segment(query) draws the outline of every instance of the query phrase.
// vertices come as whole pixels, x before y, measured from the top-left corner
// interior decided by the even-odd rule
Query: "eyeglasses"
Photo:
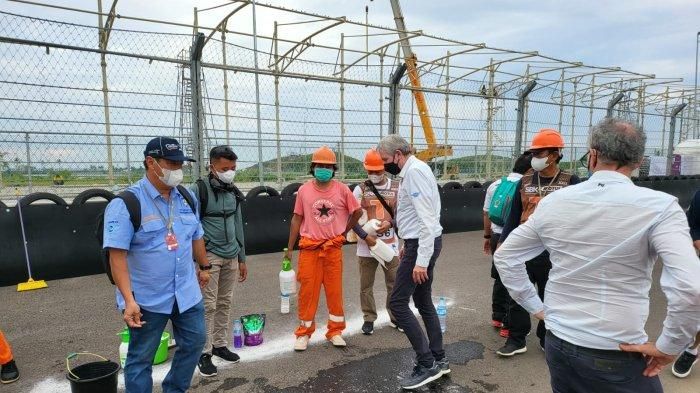
[[[590,151],[587,151],[579,160],[579,164],[584,168],[588,166],[588,160],[590,153]]]

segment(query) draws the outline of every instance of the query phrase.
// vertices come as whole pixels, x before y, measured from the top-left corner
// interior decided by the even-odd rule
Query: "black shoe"
[[[519,346],[511,342],[507,342],[504,346],[495,352],[500,356],[505,357],[511,357],[515,355],[520,354],[527,352],[527,348],[525,345]]]
[[[373,322],[365,321],[362,326],[362,333],[366,335],[372,335],[374,330],[373,328],[374,324]]]
[[[446,359],[448,358],[444,358],[440,360],[436,360],[436,364],[437,364],[440,370],[441,375],[445,375],[450,373],[451,371],[449,361]]]
[[[217,368],[213,364],[211,360],[212,356],[213,355],[203,354],[200,357],[198,364],[198,369],[201,376],[208,377],[212,377],[217,375]]]
[[[441,377],[442,375],[439,365],[434,361],[433,366],[429,368],[419,365],[414,366],[413,371],[410,376],[404,378],[400,383],[401,388],[408,390],[416,389],[429,383]]]
[[[234,363],[238,363],[240,359],[240,358],[237,354],[232,352],[226,347],[221,347],[219,348],[213,348],[212,351],[212,355],[216,356],[229,362]]]
[[[679,378],[685,378],[691,373],[693,365],[698,361],[698,355],[693,355],[686,351],[685,351],[677,358],[672,367],[672,371],[673,375]]]
[[[0,382],[4,384],[8,384],[13,382],[19,379],[19,371],[13,359],[11,361],[3,365],[2,364],[0,375]]]

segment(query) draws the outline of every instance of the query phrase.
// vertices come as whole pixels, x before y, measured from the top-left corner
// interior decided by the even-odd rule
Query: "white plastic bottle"
[[[440,297],[439,303],[437,309],[437,314],[439,319],[441,331],[443,333],[445,333],[447,326],[447,310],[446,301],[444,297]]]
[[[129,342],[130,338],[128,329],[125,329],[117,335],[121,337],[121,342],[119,348],[119,358],[120,364],[122,369],[124,369],[129,347]]]
[[[290,311],[290,297],[291,296],[282,294],[281,297],[281,313],[284,314],[288,314]]]
[[[285,256],[282,262],[282,268],[279,274],[281,301],[281,313],[286,314],[290,312],[290,296],[296,293],[296,275],[292,267],[290,259]],[[284,250],[286,255],[287,250],[286,247]]]

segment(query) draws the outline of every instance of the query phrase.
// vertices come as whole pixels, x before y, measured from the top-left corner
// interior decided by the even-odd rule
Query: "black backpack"
[[[209,194],[204,180],[201,178],[196,181],[196,183],[198,190],[198,198],[200,203],[200,207],[199,214],[200,220],[206,216],[224,216],[215,214],[207,214],[208,198]],[[245,199],[242,193],[236,186],[232,184],[231,186],[232,192],[236,200],[236,211],[239,211],[240,209],[241,202]],[[234,212],[229,214],[236,214]],[[228,214],[227,217],[223,217],[228,219]]]
[[[141,227],[141,213],[140,202],[134,193],[126,189],[115,197],[123,200],[130,216],[130,220],[132,224],[135,233]],[[99,243],[102,263],[109,280],[114,285],[115,283],[112,274],[110,263],[109,249],[103,248],[104,238],[104,211],[98,215],[95,234]],[[182,185],[178,185],[177,189],[195,214],[197,211],[193,197],[187,189]]]

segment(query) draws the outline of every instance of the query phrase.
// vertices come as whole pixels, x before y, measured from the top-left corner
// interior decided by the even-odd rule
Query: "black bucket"
[[[67,378],[70,382],[71,390],[72,393],[117,393],[118,383],[118,373],[120,369],[120,364],[105,359],[104,361],[86,363],[72,369],[68,366]],[[74,356],[69,356],[69,360],[76,357],[79,354],[71,354]]]

